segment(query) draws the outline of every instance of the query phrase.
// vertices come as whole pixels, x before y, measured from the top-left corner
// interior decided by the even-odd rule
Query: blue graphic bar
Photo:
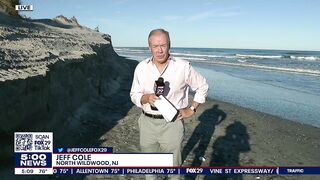
[[[67,148],[62,147],[58,148],[53,148],[53,153],[75,153],[79,154],[84,153],[113,153],[113,148],[111,147],[94,147],[96,148],[92,147],[88,148],[81,147],[77,147]]]
[[[25,153],[15,153],[15,167],[18,168],[24,167],[27,168],[39,168],[52,167],[52,155],[53,154],[44,152],[40,153],[31,152],[27,152]]]
[[[84,168],[69,167],[67,168],[54,168],[54,174],[60,175],[63,174],[67,175],[78,174],[134,174],[138,175],[149,174],[175,174],[186,175],[190,174],[213,175],[226,175],[231,174],[229,175],[248,174],[255,175],[262,174],[260,175],[275,174],[283,174],[281,175],[290,174],[320,174],[320,167],[158,167],[118,167],[94,168],[96,167]]]
[[[320,174],[320,167],[279,167],[279,174],[307,174],[311,175],[312,174],[317,175],[315,174]]]

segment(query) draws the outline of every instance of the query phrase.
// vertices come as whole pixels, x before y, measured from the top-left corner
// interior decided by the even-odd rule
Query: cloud
[[[239,12],[227,12],[219,14],[220,17],[228,17],[241,15],[241,13]]]
[[[129,0],[116,0],[118,1],[114,1],[115,6],[116,5],[121,5],[126,4],[131,1]]]
[[[204,7],[205,6],[208,6],[216,4],[217,0],[207,0],[203,2]]]
[[[204,20],[209,18],[220,17],[229,17],[238,16],[242,14],[240,11],[235,11],[234,7],[233,9],[228,8],[230,9],[216,10],[211,10],[197,13],[183,16],[175,15],[171,15],[163,16],[162,19],[166,21],[180,21],[182,20],[184,22],[192,22]]]
[[[161,19],[163,19],[167,21],[175,21],[180,20],[184,17],[180,16],[165,16]]]
[[[213,14],[213,12],[211,11],[206,11],[208,12],[203,12],[196,14],[194,14],[190,16],[185,19],[186,22],[191,22],[200,20],[208,18],[212,16]]]
[[[190,22],[199,21],[205,19],[216,17],[229,17],[241,15],[241,13],[240,12],[224,10],[216,11],[218,10],[212,10],[204,12],[203,12],[196,14],[194,14],[190,16],[185,19],[186,22]]]

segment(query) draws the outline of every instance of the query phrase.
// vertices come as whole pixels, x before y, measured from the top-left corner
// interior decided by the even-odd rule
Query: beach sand
[[[185,130],[185,139],[183,143],[183,147],[184,166],[290,166],[320,166],[320,143],[319,139],[320,135],[320,129],[315,127],[298,123],[263,113],[240,107],[232,104],[214,100],[208,100],[205,104],[201,105],[195,116],[184,120]],[[115,152],[139,152],[139,134],[137,120],[141,113],[139,108],[133,106],[129,111],[126,116],[119,121],[112,129],[101,136],[102,146],[112,146]],[[302,176],[298,175],[261,175],[259,179],[315,179],[320,178],[320,176],[310,175],[306,175]],[[193,176],[183,177],[186,179],[226,179],[226,177],[218,176],[210,176],[206,177],[201,175],[197,177]],[[112,179],[139,179],[143,176],[112,176]],[[257,175],[244,175],[232,178],[236,179],[255,179]],[[111,178],[110,176],[102,175],[91,175],[86,177],[87,179],[100,178]],[[206,161],[199,161],[199,157],[204,157]]]

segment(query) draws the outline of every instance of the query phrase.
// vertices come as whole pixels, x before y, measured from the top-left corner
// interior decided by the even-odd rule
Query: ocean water
[[[190,61],[195,68],[203,75],[205,76],[210,86],[209,97],[220,100],[281,117],[298,122],[311,125],[316,127],[320,127],[320,52],[314,51],[265,50],[243,49],[196,48],[171,48],[170,53],[175,56]],[[140,61],[151,56],[148,48],[138,47],[118,47],[114,49],[119,55],[127,57],[134,60]]]

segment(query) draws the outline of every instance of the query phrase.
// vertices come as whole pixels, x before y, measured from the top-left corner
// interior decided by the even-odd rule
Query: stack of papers
[[[179,114],[177,109],[176,109],[174,105],[172,105],[170,101],[166,99],[163,95],[160,95],[158,100],[156,100],[154,104],[158,110],[164,117],[167,122],[170,122],[174,120],[178,114]]]

